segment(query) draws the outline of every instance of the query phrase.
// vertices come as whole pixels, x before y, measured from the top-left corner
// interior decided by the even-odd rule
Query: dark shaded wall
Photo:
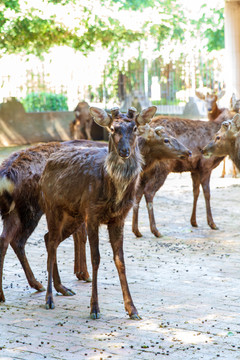
[[[69,124],[74,118],[74,112],[70,111],[31,113],[26,113],[21,103],[14,98],[12,98],[5,103],[0,104],[0,146],[7,146],[31,144],[33,143],[55,141],[64,141],[70,139]],[[91,133],[94,140],[102,140],[104,136],[103,129],[94,122],[92,128]]]

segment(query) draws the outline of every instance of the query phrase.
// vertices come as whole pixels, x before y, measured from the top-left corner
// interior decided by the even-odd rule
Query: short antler
[[[113,120],[115,118],[117,118],[118,114],[119,116],[120,111],[118,107],[114,107],[110,110],[111,112]]]
[[[135,107],[131,107],[128,109],[127,116],[131,119],[135,119],[135,118],[137,114],[137,109]]]

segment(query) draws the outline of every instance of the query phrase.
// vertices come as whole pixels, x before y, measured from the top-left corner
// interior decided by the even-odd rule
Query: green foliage
[[[24,107],[26,112],[31,112],[52,111],[68,111],[67,98],[66,96],[62,94],[46,93],[47,92],[36,93],[32,92],[34,93],[29,93],[24,99],[20,99]]]
[[[225,45],[224,40],[224,28],[213,30],[210,28],[209,28],[205,31],[205,35],[208,40],[207,48],[209,52],[213,50],[218,50],[223,49]]]
[[[207,39],[207,44],[206,46],[208,51],[210,52],[213,50],[219,50],[224,48],[224,8],[218,9],[211,9],[207,11],[207,16],[205,11],[206,5],[203,5],[202,8],[203,12],[201,17],[197,20],[192,20],[191,22],[193,26],[192,35],[193,37],[195,34],[195,28],[202,39]]]
[[[51,6],[56,6],[56,10],[68,5],[73,5],[72,9],[68,7],[68,16],[72,10],[78,10],[78,15],[73,11],[72,21],[76,25],[70,27],[69,23],[58,19],[58,15],[45,15],[42,10],[33,7],[22,11],[17,0],[9,1],[5,0],[0,5],[0,35],[1,39],[0,46],[1,53],[17,53],[23,51],[28,54],[34,54],[39,56],[55,45],[67,45],[86,54],[94,49],[96,43],[100,42],[106,48],[113,42],[118,44],[123,43],[129,43],[140,39],[144,35],[140,32],[135,32],[125,28],[117,19],[102,17],[92,14],[92,9],[82,5],[74,0],[47,0]]]
[[[112,4],[113,3],[121,4],[120,9],[130,10],[129,9],[136,11],[137,10],[142,10],[145,8],[150,7],[154,7],[155,3],[155,0],[147,0],[141,1],[143,0],[112,0]]]
[[[153,100],[151,101],[152,105],[179,105],[180,101],[180,100],[177,99],[173,100],[169,100],[165,98],[160,99],[162,100]]]

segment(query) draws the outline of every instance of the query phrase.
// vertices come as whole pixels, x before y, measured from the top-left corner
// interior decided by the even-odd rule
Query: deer
[[[226,93],[223,89],[220,93],[216,94],[211,94],[207,92],[207,94],[205,95],[197,90],[195,93],[197,97],[205,102],[206,110],[207,108],[208,119],[209,121],[213,121],[217,119],[220,121],[224,121],[232,118],[237,111],[237,109],[239,105],[236,99],[235,94],[233,94],[230,100],[230,107],[231,105],[233,111],[228,110],[230,109],[224,108],[219,108],[217,104],[217,101],[221,99],[225,94]],[[221,177],[224,178],[226,174],[226,167],[225,158],[223,161],[223,168],[222,172]],[[236,169],[233,163],[232,173],[232,177],[236,177],[237,175]]]
[[[32,146],[24,150],[18,151],[12,154],[4,160],[0,167],[0,212],[3,224],[3,229],[0,238],[0,302],[4,302],[5,298],[2,285],[3,269],[4,260],[9,244],[11,245],[21,264],[26,275],[29,285],[38,291],[45,291],[44,286],[36,280],[27,259],[25,251],[25,245],[28,239],[35,229],[43,214],[40,204],[40,195],[39,180],[48,158],[53,152],[58,151],[61,147],[74,146],[91,146],[106,147],[105,143],[83,140],[67,141],[62,143],[56,142],[45,143]],[[90,281],[90,277],[86,269],[80,268],[80,265],[76,259],[75,264],[75,274],[79,280]],[[79,234],[74,234],[73,237],[81,235],[81,229],[79,229]],[[80,246],[84,246],[83,241]],[[82,252],[84,255],[84,248]],[[74,252],[77,253],[78,249]]]
[[[220,157],[228,155],[235,165],[240,171],[240,114],[236,114],[232,120],[224,121],[222,124],[220,130],[216,134],[212,140],[203,148],[202,153],[205,158],[210,158],[214,156]]]
[[[190,222],[193,227],[197,227],[196,213],[197,203],[200,191],[200,184],[203,190],[206,205],[207,223],[211,229],[217,230],[218,228],[213,219],[210,203],[210,178],[212,170],[222,161],[224,157],[212,157],[206,160],[201,153],[201,149],[210,141],[212,137],[219,129],[221,125],[221,120],[210,121],[194,120],[170,117],[157,116],[152,119],[151,126],[153,127],[163,126],[167,132],[176,138],[192,152],[192,157],[184,160],[165,160],[156,162],[152,168],[142,174],[136,194],[135,203],[133,209],[132,226],[132,230],[136,237],[143,236],[139,229],[138,224],[139,205],[143,195],[146,201],[148,212],[151,232],[157,237],[162,237],[161,233],[157,228],[154,214],[153,201],[155,194],[163,185],[167,177],[170,172],[190,172],[193,185],[193,207]]]
[[[36,145],[26,149],[14,153],[7,158],[2,164],[0,168],[0,211],[3,222],[3,229],[0,239],[0,301],[5,301],[2,285],[2,274],[5,255],[9,244],[12,246],[22,265],[28,281],[29,285],[39,291],[45,291],[43,285],[36,280],[33,274],[25,254],[25,246],[28,239],[36,227],[43,214],[43,210],[40,206],[39,202],[40,194],[39,180],[48,158],[53,152],[57,151],[62,147],[70,146],[97,147],[106,147],[108,143],[84,140],[76,140],[59,143],[54,142],[45,144]],[[145,148],[146,164],[151,165],[154,157],[159,157],[174,158],[180,156],[185,157],[185,149],[174,139],[166,133],[162,127],[153,129],[148,126],[148,132],[146,123],[144,126],[138,127],[139,135],[138,139],[140,148]],[[85,226],[80,226],[77,232],[73,234],[75,251],[74,272],[78,280],[82,280],[87,282],[91,281],[86,264],[86,252],[85,248],[87,237]],[[151,157],[146,155],[151,153],[151,148],[156,154]],[[142,140],[143,133],[147,134],[147,140]]]
[[[106,129],[109,133],[109,149],[87,148],[80,151],[75,148],[57,152],[51,155],[42,174],[40,182],[42,193],[42,202],[46,216],[48,227],[48,233],[45,237],[46,246],[48,254],[47,266],[48,272],[48,284],[46,296],[46,308],[51,309],[55,308],[52,292],[52,280],[54,284],[54,288],[63,293],[71,294],[72,290],[62,285],[57,268],[56,252],[59,244],[77,230],[80,224],[86,226],[91,251],[92,273],[92,289],[90,317],[97,320],[100,316],[100,310],[98,302],[97,276],[100,261],[98,229],[101,223],[107,225],[110,242],[112,247],[114,260],[118,273],[122,290],[125,308],[131,319],[141,319],[134,304],[129,289],[125,269],[123,250],[123,232],[125,219],[133,204],[136,189],[144,161],[139,149],[137,138],[137,128],[149,122],[156,111],[156,107],[150,107],[137,114],[136,109],[130,109],[126,115],[121,113],[118,108],[113,110],[111,116],[103,110],[91,107],[90,111],[96,123]],[[181,145],[185,157],[190,155],[190,151]]]
[[[71,122],[69,126],[71,139],[75,140],[80,139],[85,139],[92,140],[91,133],[91,129],[93,120],[91,115],[89,111],[89,104],[84,101],[80,101],[74,110],[75,115],[75,119]]]

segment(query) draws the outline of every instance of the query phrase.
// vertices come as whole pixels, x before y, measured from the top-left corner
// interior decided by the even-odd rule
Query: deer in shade
[[[63,147],[69,146],[88,147],[106,147],[107,143],[83,140],[76,140],[59,143],[53,142],[32,146],[24,150],[18,151],[9,156],[0,166],[0,211],[3,222],[3,229],[0,239],[0,301],[5,301],[2,285],[2,274],[5,255],[9,244],[12,246],[22,265],[26,275],[29,285],[39,291],[44,291],[43,285],[36,280],[31,269],[25,253],[25,246],[28,240],[38,223],[43,214],[43,210],[40,206],[39,202],[40,194],[39,180],[48,158],[53,153]],[[167,134],[161,126],[155,129],[146,124],[138,128],[139,135],[146,134],[144,139],[141,135],[138,139],[140,150],[146,155],[145,166],[151,167],[153,162],[156,157],[170,158],[182,156],[186,156],[185,148],[180,145],[178,141]],[[85,246],[87,239],[86,230],[84,226],[80,226],[77,232],[73,234],[75,249],[75,259],[74,272],[79,280],[90,281],[91,279],[87,270],[85,252]]]
[[[43,286],[34,276],[25,253],[25,246],[28,239],[35,229],[39,221],[43,214],[43,211],[40,205],[40,195],[39,180],[48,158],[53,152],[57,151],[62,147],[75,146],[82,147],[93,146],[106,147],[105,143],[82,140],[68,141],[62,143],[54,142],[32,146],[24,150],[15,152],[2,162],[0,169],[0,212],[3,224],[3,229],[0,238],[0,302],[5,300],[2,283],[4,259],[9,245],[10,244],[18,258],[26,275],[29,285],[40,292],[45,290]],[[89,274],[85,268],[81,268],[78,260],[76,258],[75,265],[75,272],[77,277],[81,280],[89,280]],[[84,239],[81,233],[85,230],[80,228],[77,234],[72,235],[76,237],[80,236]],[[80,252],[85,255],[84,249]],[[84,246],[83,240],[80,245]],[[77,254],[78,249],[74,252]]]
[[[89,104],[84,101],[80,101],[74,110],[75,118],[69,125],[70,133],[71,138],[75,140],[80,139],[86,139],[90,140],[92,139],[91,134],[91,129],[93,121],[92,117],[89,110]]]
[[[52,289],[52,278],[57,291],[71,293],[71,289],[68,289],[62,285],[57,268],[56,253],[59,243],[78,229],[79,225],[85,223],[90,244],[92,267],[92,279],[91,316],[94,320],[100,317],[100,311],[98,301],[97,276],[100,260],[98,231],[100,224],[106,224],[107,226],[115,263],[118,272],[122,290],[125,308],[131,318],[136,319],[140,318],[131,298],[126,276],[123,252],[123,231],[125,218],[133,204],[137,185],[144,161],[139,148],[137,133],[137,128],[149,123],[155,112],[157,107],[150,107],[137,114],[136,109],[130,109],[127,114],[120,113],[118,109],[113,110],[111,116],[99,108],[89,108],[95,121],[109,132],[109,145],[108,149],[91,148],[78,150],[74,148],[57,152],[50,157],[43,172],[40,182],[43,196],[43,205],[46,215],[49,231],[45,238],[48,254],[48,285],[46,297],[46,309],[54,308]],[[182,146],[182,156],[186,157],[190,155],[189,150]],[[143,128],[143,134],[148,130]]]

